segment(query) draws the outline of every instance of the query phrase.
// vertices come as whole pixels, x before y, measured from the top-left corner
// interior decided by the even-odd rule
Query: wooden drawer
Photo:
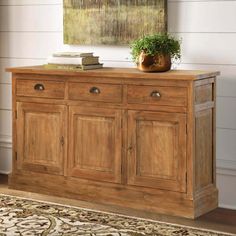
[[[39,97],[44,98],[52,98],[63,99],[64,97],[65,87],[65,83],[60,81],[52,81],[30,80],[18,79],[16,83],[16,95],[19,96]]]
[[[107,102],[121,103],[122,99],[122,85],[101,84],[89,83],[75,83],[71,82],[70,84],[69,82],[69,89],[68,93],[69,95],[69,99],[74,100],[92,101]]]
[[[197,86],[195,89],[195,104],[199,104],[211,101],[213,101],[214,94],[213,93],[213,84],[206,84],[208,85]]]
[[[149,86],[143,86],[129,85],[128,88],[128,92],[127,96],[128,103],[134,103],[156,105],[160,105],[179,106],[186,106],[187,104],[187,89],[182,87],[171,87]]]

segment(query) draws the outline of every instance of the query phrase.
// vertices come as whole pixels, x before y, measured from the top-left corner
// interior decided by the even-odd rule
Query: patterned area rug
[[[22,198],[5,195],[0,195],[0,236],[8,235],[11,236],[20,235],[18,236],[30,235],[28,236],[40,235],[44,236],[48,235],[57,236],[63,235],[70,236],[76,236],[80,235],[85,236],[167,236],[220,236],[233,235],[229,234],[193,228],[166,223],[131,217],[86,209],[74,207],[65,206]]]

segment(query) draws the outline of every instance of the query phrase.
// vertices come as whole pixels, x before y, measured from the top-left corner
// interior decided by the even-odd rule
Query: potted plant
[[[135,61],[139,70],[147,72],[152,72],[156,71],[158,72],[162,72],[170,70],[171,66],[171,60],[173,59],[177,60],[180,59],[180,40],[179,40],[168,34],[156,34],[152,35],[148,35],[134,41],[131,45],[131,52],[133,60]]]

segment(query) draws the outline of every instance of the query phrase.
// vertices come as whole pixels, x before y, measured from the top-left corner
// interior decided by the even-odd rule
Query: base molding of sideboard
[[[208,212],[217,208],[218,204],[218,189],[215,188],[214,185],[211,185],[203,191],[201,191],[201,194],[197,196],[194,202],[194,211],[195,213],[194,218],[196,218]]]
[[[171,192],[170,190],[168,195],[165,191],[140,187],[140,188],[124,185],[118,185],[110,183],[104,183],[70,177],[51,175],[39,173],[36,174],[32,172],[21,172],[19,175],[15,174],[10,176],[9,183],[10,188],[20,190],[51,195],[73,199],[97,203],[110,206],[119,206],[127,208],[162,214],[177,216],[194,219],[206,212],[210,211],[217,207],[218,191],[215,189],[208,193],[206,197],[202,193],[202,197],[196,200],[187,199],[185,193]]]

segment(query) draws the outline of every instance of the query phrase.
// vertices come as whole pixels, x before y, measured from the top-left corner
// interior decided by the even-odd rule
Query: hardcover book
[[[58,64],[75,65],[90,65],[99,64],[99,57],[94,57],[90,56],[86,57],[55,57],[53,56],[48,58],[47,63],[52,64]]]
[[[93,53],[91,52],[57,52],[52,54],[54,55],[52,56],[57,57],[92,57],[93,55]]]
[[[100,64],[88,65],[73,65],[57,64],[46,64],[45,63],[44,68],[49,69],[55,69],[72,70],[86,70],[99,69],[103,67],[103,64],[99,63]]]

